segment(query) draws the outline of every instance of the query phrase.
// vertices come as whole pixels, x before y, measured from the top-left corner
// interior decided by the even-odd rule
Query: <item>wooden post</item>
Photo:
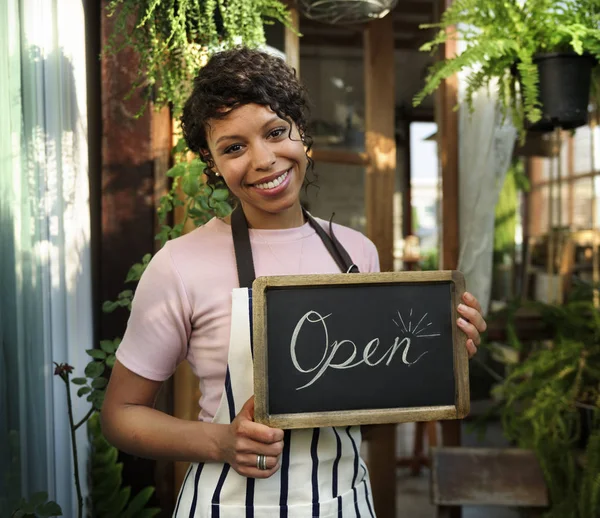
[[[443,223],[442,236],[442,269],[456,269],[458,264],[460,243],[459,238],[459,167],[458,134],[459,130],[458,113],[454,108],[458,101],[458,77],[454,75],[444,81],[437,92],[436,105],[436,119],[438,127],[442,184],[442,219]],[[460,446],[461,438],[460,421],[441,421],[443,446]],[[440,59],[445,59],[454,57],[457,51],[456,41],[451,39],[442,47]],[[451,4],[453,0],[438,0],[438,10],[440,15]],[[451,518],[460,518],[462,513],[460,508],[453,508],[450,512]]]
[[[170,150],[169,136],[171,125],[168,108],[156,113],[150,105],[141,117],[135,117],[144,101],[138,92],[127,98],[140,66],[139,57],[132,49],[127,48],[116,54],[101,54],[99,71],[102,133],[101,138],[101,165],[99,181],[93,179],[94,186],[99,188],[100,203],[96,207],[100,210],[99,221],[94,226],[99,233],[94,262],[98,265],[97,295],[101,301],[116,299],[118,293],[132,286],[124,284],[127,272],[134,263],[138,263],[146,253],[154,253],[156,210],[158,198],[164,191],[163,177],[169,162]],[[170,478],[170,465],[122,453],[124,463],[123,480],[136,493],[148,485],[157,487],[150,504],[168,508],[174,501]],[[97,314],[99,339],[111,339],[124,334],[129,313],[125,311],[117,311],[110,314]],[[106,0],[94,3],[96,11],[89,14],[100,25],[100,49],[105,46],[114,28],[114,18],[105,17]],[[167,399],[161,394],[158,404],[162,409],[169,406]],[[155,469],[161,473],[155,477]]]
[[[395,184],[396,160],[396,150],[394,130],[394,110],[395,102],[393,16],[387,16],[381,19],[368,23],[364,33],[364,56],[366,132],[366,151],[369,158],[366,174],[365,184],[366,222],[367,234],[377,247],[379,254],[381,271],[393,271],[393,196]],[[395,425],[380,425],[372,428],[369,433],[368,448],[368,460],[373,490],[373,495],[376,515],[380,518],[391,518],[395,517],[396,495],[396,476]]]
[[[296,70],[296,76],[300,77],[299,35],[298,37],[299,26],[299,16],[298,9],[291,5],[289,8],[292,24],[296,32],[289,28],[285,27],[284,40],[284,47],[287,63]]]

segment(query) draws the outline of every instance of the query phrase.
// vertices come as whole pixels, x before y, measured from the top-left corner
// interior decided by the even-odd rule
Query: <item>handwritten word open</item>
[[[397,336],[392,344],[379,359],[374,359],[380,343],[380,338],[374,338],[367,343],[362,354],[362,359],[357,359],[358,351],[356,344],[351,340],[346,339],[330,343],[328,329],[325,321],[331,314],[323,316],[312,310],[304,315],[298,322],[291,337],[290,350],[291,358],[295,368],[302,373],[315,373],[310,381],[295,390],[299,390],[309,387],[322,377],[328,368],[339,369],[351,369],[363,364],[373,368],[385,361],[385,365],[389,366],[397,351],[404,346],[402,354],[402,362],[408,366],[416,364],[428,351],[423,352],[417,359],[411,362],[407,359],[411,344],[411,338],[407,336],[401,338]],[[304,325],[321,325],[324,333],[323,354],[320,360],[316,365],[305,369],[299,364],[296,353],[300,333]],[[349,347],[350,354],[345,360],[335,363],[336,356],[344,346],[344,358]],[[310,347],[315,346],[311,341]]]

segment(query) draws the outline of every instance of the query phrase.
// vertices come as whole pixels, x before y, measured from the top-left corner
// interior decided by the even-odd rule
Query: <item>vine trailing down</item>
[[[279,22],[291,28],[290,14],[286,6],[278,0],[177,0],[111,0],[107,6],[108,16],[115,18],[113,31],[103,52],[114,54],[125,48],[131,48],[140,58],[139,73],[130,93],[142,87],[151,86],[145,90],[154,96],[152,101],[159,106],[171,105],[174,116],[180,115],[185,99],[189,96],[192,80],[213,52],[241,45],[255,47],[265,44],[264,25]]]

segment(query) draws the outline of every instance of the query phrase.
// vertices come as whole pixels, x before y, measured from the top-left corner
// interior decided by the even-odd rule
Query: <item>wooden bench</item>
[[[450,517],[453,509],[462,506],[496,506],[537,508],[538,512],[549,505],[547,490],[541,469],[535,456],[532,451],[520,449],[501,449],[450,447],[432,448],[431,473],[431,500],[437,507],[437,518]]]

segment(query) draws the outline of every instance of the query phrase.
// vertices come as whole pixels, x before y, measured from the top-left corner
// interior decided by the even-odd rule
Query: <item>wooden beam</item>
[[[393,12],[394,17],[400,17],[403,15],[429,15],[433,16],[434,12],[434,2],[414,0],[401,0],[394,9]]]
[[[458,265],[459,253],[459,180],[458,133],[459,129],[458,118],[458,112],[454,110],[458,100],[458,77],[454,75],[443,82],[437,92],[436,103],[436,116],[439,135],[442,184],[442,248],[441,253],[443,269],[456,269]],[[443,446],[460,446],[461,436],[460,421],[444,421],[441,423]],[[441,48],[439,59],[447,59],[452,57],[456,54],[457,46],[455,41],[451,40]],[[436,20],[440,17],[444,10],[451,5],[452,0],[438,0],[436,8]],[[450,511],[451,518],[460,518],[462,514],[461,508],[455,508]]]
[[[379,252],[381,271],[393,271],[393,197],[395,185],[396,159],[395,130],[394,132],[395,80],[393,22],[391,15],[369,23],[364,33],[364,68],[366,97],[365,101],[366,151],[369,158],[365,183],[366,219],[367,235],[375,244]],[[382,425],[371,428],[368,444],[368,459],[373,489],[373,495],[376,515],[380,518],[395,518],[396,494],[396,476],[395,425]]]
[[[365,166],[369,164],[369,157],[367,153],[355,152],[345,150],[329,149],[317,149],[319,148],[310,150],[309,156],[316,162],[333,163],[341,164]]]
[[[299,15],[298,10],[294,7],[289,7],[293,30],[285,26],[284,41],[284,49],[287,63],[296,71],[296,74],[299,78],[300,74],[299,34]]]
[[[326,46],[356,48],[361,48],[361,41],[360,36],[352,34],[342,35],[335,35],[331,34],[327,35],[315,34],[307,33],[301,37],[300,41],[303,46],[310,46],[319,47]],[[414,38],[408,39],[402,38],[395,38],[393,49],[400,50],[417,50],[420,45],[420,38]]]

